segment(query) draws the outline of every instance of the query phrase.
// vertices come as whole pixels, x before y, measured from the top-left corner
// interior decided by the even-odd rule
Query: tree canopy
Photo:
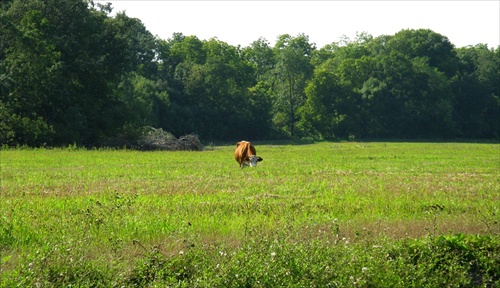
[[[217,39],[202,40],[176,32],[167,40],[153,36],[139,19],[131,18],[122,12],[111,17],[112,7],[87,0],[10,0],[0,3],[0,144],[5,145],[53,146],[72,144],[91,146],[122,145],[136,141],[144,127],[160,128],[177,136],[195,133],[204,141],[304,137],[327,139],[354,137],[361,138],[492,138],[500,136],[500,47],[490,48],[483,44],[457,48],[443,35],[427,29],[405,29],[395,34],[375,37],[365,33],[317,48],[305,34],[278,36],[274,47],[267,39],[259,38],[247,47],[235,47]]]

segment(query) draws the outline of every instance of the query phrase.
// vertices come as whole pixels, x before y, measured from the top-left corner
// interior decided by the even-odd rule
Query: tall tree
[[[390,38],[386,45],[388,51],[396,51],[405,55],[409,58],[423,57],[428,58],[427,64],[438,69],[448,77],[452,77],[456,74],[458,66],[458,60],[455,53],[454,46],[447,37],[428,29],[419,29],[415,30],[411,29],[402,30]]]
[[[244,48],[242,51],[243,56],[250,64],[254,68],[256,81],[264,81],[268,80],[270,71],[276,67],[276,61],[273,52],[273,50],[268,41],[264,38],[260,38],[253,42],[252,42],[250,46]]]
[[[113,133],[106,111],[116,103],[111,90],[117,83],[124,67],[123,43],[117,38],[114,30],[108,23],[108,12],[97,7],[91,2],[76,0],[49,0],[45,1],[35,0],[24,1],[14,0],[7,13],[9,19],[19,31],[19,37],[6,49],[4,78],[12,79],[13,85],[8,88],[7,97],[13,114],[25,118],[35,117],[37,123],[42,120],[55,130],[53,144],[73,143],[94,143],[106,135]],[[22,107],[10,105],[17,102],[23,103]]]
[[[375,61],[367,47],[373,39],[369,34],[360,34],[353,40],[345,38],[339,43],[333,43],[324,47],[318,52],[314,54],[313,62],[318,63],[313,76],[306,89],[307,102],[301,111],[302,117],[300,125],[307,127],[312,127],[314,131],[324,138],[356,136],[361,137],[366,136],[371,128],[366,118],[366,99],[362,98],[361,90],[364,84],[374,73]]]
[[[314,74],[305,91],[307,98],[305,105],[300,110],[302,117],[300,124],[304,130],[308,131],[310,135],[326,139],[330,139],[337,136],[343,136],[339,128],[347,115],[342,110],[342,103],[344,99],[345,92],[341,86],[340,81],[336,72],[336,66],[335,59],[331,58],[315,69]]]
[[[171,98],[172,110],[178,122],[173,124],[175,131],[181,131],[185,133],[196,133],[205,139],[231,139],[240,135],[244,136],[244,130],[246,125],[242,125],[250,114],[250,93],[248,89],[254,82],[254,73],[253,68],[244,58],[239,49],[215,38],[205,41],[201,41],[192,36],[186,37],[177,34],[169,42],[160,44],[160,57],[162,68],[174,71],[173,84],[177,89]]]
[[[248,137],[254,139],[258,138],[263,139],[268,139],[277,136],[272,131],[272,111],[273,107],[272,94],[272,85],[275,81],[273,76],[273,72],[276,66],[276,62],[275,55],[272,48],[267,40],[263,38],[259,38],[250,45],[242,50],[242,56],[249,64],[253,69],[254,74],[250,77],[254,84],[249,90],[250,94],[249,116],[247,118],[252,123],[251,127],[252,131],[248,131]]]
[[[204,77],[204,92],[202,98],[198,102],[205,106],[204,113],[209,117],[201,123],[205,127],[204,131],[212,131],[208,138],[231,139],[234,137],[242,137],[246,134],[244,130],[247,129],[244,124],[251,114],[248,88],[254,83],[252,78],[253,72],[252,67],[246,62],[237,48],[214,38],[204,42],[203,46],[207,56],[205,64],[203,65]]]
[[[457,49],[458,58],[460,59],[459,74],[454,83],[454,90],[456,96],[454,105],[455,107],[454,119],[457,125],[458,132],[458,136],[465,137],[498,137],[500,134],[500,82],[500,46],[495,49],[488,49],[487,45],[479,44],[474,46]]]
[[[126,43],[125,48],[127,52],[126,58],[128,67],[125,68],[129,71],[132,71],[150,79],[156,77],[157,71],[157,63],[155,58],[157,53],[157,42],[154,36],[149,32],[141,21],[136,18],[129,18],[124,12],[120,12],[115,15],[113,19],[108,19],[109,24],[113,26],[114,32],[119,39]]]
[[[310,61],[312,53],[315,49],[314,44],[309,43],[309,37],[301,33],[296,37],[285,34],[279,36],[276,44],[274,48],[276,60],[276,66],[273,72],[276,81],[273,84],[275,100],[275,114],[274,123],[284,132],[291,136],[295,136],[296,131],[296,123],[300,120],[298,116],[298,109],[305,103],[305,95],[304,91],[306,84],[313,72],[313,67]]]
[[[445,137],[453,134],[452,115],[453,111],[452,93],[450,83],[445,74],[434,67],[428,65],[427,58],[418,58],[409,59],[406,55],[393,51],[390,55],[378,58],[377,73],[365,83],[361,91],[364,99],[367,99],[368,117],[380,134],[375,136],[404,137]]]
[[[3,14],[7,35],[15,36],[4,39],[8,40],[1,45],[5,47],[2,65],[0,79],[2,79],[1,108],[2,112],[3,132],[2,143],[9,144],[18,144],[39,145],[52,142],[53,131],[48,114],[45,108],[52,95],[61,74],[61,53],[56,51],[55,45],[48,40],[50,33],[50,25],[48,21],[39,10],[28,10],[23,16],[19,23],[14,23],[12,14]]]

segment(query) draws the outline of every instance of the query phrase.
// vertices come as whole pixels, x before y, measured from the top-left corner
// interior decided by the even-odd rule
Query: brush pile
[[[204,150],[204,146],[201,143],[198,136],[194,134],[190,134],[179,137],[181,138],[176,138],[174,135],[167,131],[165,131],[161,128],[145,127],[141,137],[137,142],[135,149],[146,151],[164,150],[167,151],[179,151],[183,150],[194,151],[200,151]]]

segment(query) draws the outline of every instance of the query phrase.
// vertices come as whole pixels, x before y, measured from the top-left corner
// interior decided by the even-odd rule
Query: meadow
[[[1,150],[0,257],[0,287],[375,287],[500,287],[500,145],[495,143],[327,142],[303,143],[257,143],[257,154],[265,159],[257,167],[240,169],[233,157],[234,145],[211,146],[201,152],[145,152],[126,150],[86,150],[71,146],[64,149],[5,149]]]

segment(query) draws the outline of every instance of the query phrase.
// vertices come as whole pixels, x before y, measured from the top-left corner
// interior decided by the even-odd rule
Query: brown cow
[[[257,162],[264,161],[261,157],[256,155],[256,150],[255,148],[250,142],[246,141],[241,141],[237,143],[236,144],[236,148],[234,154],[235,160],[239,163],[241,168],[245,167],[243,166],[248,166],[253,167],[257,166]]]

